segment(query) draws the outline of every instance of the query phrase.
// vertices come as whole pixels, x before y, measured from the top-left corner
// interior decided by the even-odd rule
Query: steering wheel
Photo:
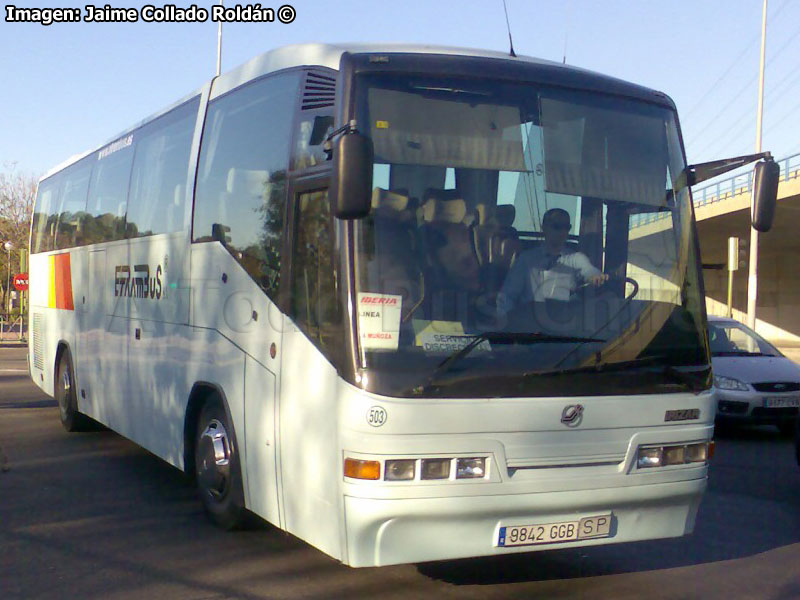
[[[635,279],[627,276],[623,278],[609,278],[597,287],[599,289],[613,282],[616,283],[618,282],[627,283],[631,285],[633,289],[630,295],[624,298],[625,302],[632,300],[638,293],[640,287],[638,283]],[[579,293],[592,286],[592,283],[586,282],[577,287],[572,293],[573,297]]]
[[[626,301],[631,300],[637,296],[639,290],[639,286],[638,282],[634,279],[626,276],[624,279],[624,282],[630,284],[633,288],[632,292],[629,296],[625,298]]]

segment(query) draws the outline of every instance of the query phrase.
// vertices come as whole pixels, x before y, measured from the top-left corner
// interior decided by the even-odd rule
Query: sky
[[[762,0],[506,0],[516,53],[522,55],[565,62],[663,91],[673,98],[678,107],[689,162],[695,163],[754,152]],[[5,8],[0,23],[0,170],[13,169],[38,176],[71,156],[99,146],[119,132],[203,85],[215,74],[217,23],[61,23],[46,25],[5,22]],[[274,47],[301,42],[412,42],[508,51],[508,36],[502,0],[406,0],[398,2],[343,0],[290,0],[297,14],[293,23],[232,23],[223,25],[223,72]],[[800,0],[769,0],[762,148],[779,158],[800,153]],[[60,7],[83,8],[81,2],[20,2],[14,5],[29,8]],[[147,3],[105,0],[114,8],[141,7]],[[261,6],[278,9],[282,3],[262,0]],[[198,1],[196,5],[208,7],[213,3]],[[189,6],[191,2],[174,1],[179,6]],[[232,8],[236,0],[224,0]]]

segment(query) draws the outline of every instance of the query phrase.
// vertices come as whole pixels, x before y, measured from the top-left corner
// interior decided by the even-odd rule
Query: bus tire
[[[54,394],[58,405],[60,418],[62,425],[67,432],[86,431],[88,424],[88,419],[78,411],[76,387],[69,349],[65,348],[60,354],[57,362]]]
[[[237,444],[229,420],[220,400],[212,397],[204,406],[197,423],[195,442],[195,470],[198,493],[206,513],[216,525],[226,530],[238,529],[244,526],[246,517],[241,471]]]

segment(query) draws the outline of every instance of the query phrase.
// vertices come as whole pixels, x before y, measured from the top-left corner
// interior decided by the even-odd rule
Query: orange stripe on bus
[[[73,301],[71,279],[70,253],[55,255],[55,292],[56,308],[70,310],[74,310]]]

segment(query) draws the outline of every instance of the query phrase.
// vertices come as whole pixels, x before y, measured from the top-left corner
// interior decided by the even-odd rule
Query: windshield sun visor
[[[603,106],[602,100],[593,97],[591,106],[576,102],[578,94],[571,93],[569,100],[541,97],[541,110],[545,163],[545,188],[548,192],[584,196],[658,206],[666,206],[665,184],[667,177],[665,157],[667,153],[663,111],[654,107],[652,116],[647,114],[648,105],[627,108],[630,103],[617,100],[614,108]]]
[[[519,111],[516,107],[482,103],[470,103],[425,97],[419,94],[380,88],[371,88],[368,95],[370,105],[382,107],[378,114],[373,115],[369,125],[376,157],[383,162],[434,166],[465,167],[477,169],[524,171]]]

